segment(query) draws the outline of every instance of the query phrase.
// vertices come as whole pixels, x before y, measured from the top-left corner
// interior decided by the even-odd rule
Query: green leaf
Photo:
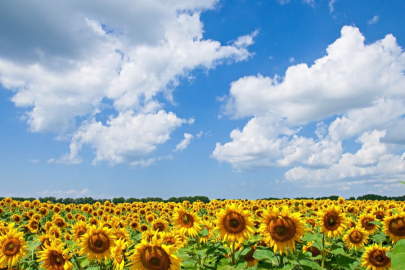
[[[405,184],[405,181],[398,180],[400,183]]]
[[[392,213],[394,214],[398,214],[398,211],[394,208],[392,208]]]
[[[317,269],[321,270],[322,268],[319,264],[314,261],[313,260],[311,257],[306,254],[300,253],[299,254],[297,260],[298,261],[300,265],[308,267],[308,269]],[[309,254],[311,254],[310,252]]]
[[[300,239],[306,242],[311,242],[316,240],[317,236],[316,234],[307,233]]]
[[[239,262],[236,266],[236,269],[246,269],[247,265],[247,262],[245,261],[240,263]]]
[[[336,244],[333,244],[330,250],[328,251],[331,253],[336,255],[340,254],[341,255],[345,255],[347,254],[341,246]]]
[[[33,252],[37,247],[41,245],[41,242],[37,240],[37,241],[30,242],[29,247],[28,245],[28,250],[31,252]]]
[[[259,250],[256,250],[253,255],[254,258],[260,260],[268,260],[272,262],[274,264],[278,264],[278,260],[276,256],[273,251],[271,251],[267,249],[263,249]]]
[[[209,232],[205,226],[199,233],[199,236],[203,237],[208,236]]]
[[[381,233],[378,233],[372,236],[371,237],[372,240],[377,243],[381,243],[380,244],[386,240],[386,236],[385,234],[380,232]]]
[[[97,267],[90,267],[85,270],[97,270],[100,268],[96,266]]]
[[[405,239],[403,239],[398,242],[395,245],[393,249],[392,257],[391,261],[392,265],[392,270],[401,270],[405,269]]]
[[[239,251],[235,253],[235,257],[238,258],[242,258],[246,256],[251,250],[251,248],[247,247],[249,248],[245,248],[241,250],[239,250]]]
[[[383,224],[379,221],[369,221],[368,223],[374,224],[380,226]]]

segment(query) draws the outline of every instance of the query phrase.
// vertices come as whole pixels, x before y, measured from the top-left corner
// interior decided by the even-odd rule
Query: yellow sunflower
[[[367,231],[360,227],[356,227],[348,230],[346,234],[344,235],[342,239],[345,242],[346,246],[350,249],[354,249],[352,248],[358,249],[362,247],[364,247],[368,240],[368,235]]]
[[[405,239],[405,214],[403,213],[401,214],[396,214],[392,216],[388,216],[384,218],[383,225],[383,229],[385,234],[390,237],[391,243],[395,243],[402,239]]]
[[[40,257],[39,262],[44,262],[39,266],[47,270],[66,270],[73,269],[73,264],[69,260],[72,255],[69,255],[69,250],[67,249],[64,250],[63,248],[65,244],[63,243],[58,244],[55,242],[50,245],[45,244],[45,248],[43,251],[39,251]]]
[[[369,222],[374,221],[376,221],[375,217],[371,214],[367,213],[362,213],[364,214],[360,215],[358,223],[359,223],[359,225],[367,231],[369,235],[372,235],[378,230],[379,226]]]
[[[208,240],[213,238],[214,234],[213,225],[208,221],[203,221],[203,224],[201,228],[202,229],[206,228],[208,231],[208,235],[206,236],[202,236],[200,239],[200,243],[207,243]]]
[[[295,251],[295,242],[298,241],[299,242],[301,238],[305,233],[305,225],[304,221],[300,218],[300,213],[292,213],[289,211],[287,206],[283,206],[282,211],[277,207],[273,207],[273,209],[268,208],[263,214],[261,220],[261,224],[259,230],[260,235],[262,235],[264,241],[270,246],[274,248],[274,252],[280,251],[280,254],[283,254],[283,252],[287,252],[287,246],[291,251]]]
[[[81,237],[85,234],[86,234],[89,228],[89,227],[86,222],[82,221],[79,221],[75,223],[72,228],[73,240],[80,244],[81,240]]]
[[[14,229],[14,222],[8,225],[7,230],[4,234],[0,236],[0,268],[4,268],[16,266],[20,259],[24,257],[27,253],[28,246],[26,246],[26,243],[23,237],[23,232],[18,232],[17,229]]]
[[[115,246],[111,248],[111,250],[113,261],[113,268],[116,270],[123,270],[123,269],[125,265],[124,254],[125,256],[124,250],[127,248],[128,244],[124,239],[114,240],[115,244]]]
[[[166,245],[169,246],[173,245],[174,246],[178,248],[184,247],[185,245],[185,244],[179,234],[177,234],[174,232],[163,232],[161,235],[161,243]]]
[[[345,214],[344,214],[339,206],[332,205],[318,212],[319,223],[321,227],[321,232],[325,233],[328,238],[332,237],[332,236],[336,237],[342,234],[346,228],[350,226],[350,220],[346,218]]]
[[[367,247],[361,259],[362,266],[366,267],[366,269],[379,270],[383,270],[391,268],[391,259],[385,255],[390,249],[390,247],[383,247],[379,246],[376,244]]]
[[[151,224],[151,229],[155,231],[162,232],[163,232],[167,231],[168,227],[168,222],[161,218],[159,218],[154,220],[153,220]]]
[[[180,269],[182,259],[178,257],[174,254],[177,250],[177,248],[173,246],[168,246],[160,243],[155,235],[152,239],[152,243],[147,242],[144,240],[139,244],[135,248],[134,253],[127,258],[131,261],[127,266],[130,266],[130,270],[151,270],[149,269],[158,270],[176,270]]]
[[[218,226],[214,229],[219,231],[219,236],[223,241],[234,242],[236,241],[242,243],[254,233],[254,225],[252,215],[250,211],[244,209],[242,204],[237,205],[235,204],[230,205],[226,205],[225,209],[221,209],[217,214],[216,226]]]
[[[114,240],[117,238],[114,236],[109,228],[103,226],[101,223],[99,227],[92,226],[87,233],[83,235],[81,239],[81,243],[77,244],[81,247],[81,253],[86,255],[89,261],[96,259],[100,262],[106,258],[111,259],[111,248],[115,246]]]
[[[201,220],[200,219],[195,212],[188,212],[183,206],[179,206],[175,211],[173,215],[173,223],[175,228],[182,234],[193,237],[197,236],[199,231],[200,231]]]

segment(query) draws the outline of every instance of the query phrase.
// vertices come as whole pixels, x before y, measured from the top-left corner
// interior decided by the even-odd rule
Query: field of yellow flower
[[[405,269],[405,203],[396,201],[346,201],[342,198],[336,201],[326,200],[232,200],[188,203],[140,202],[116,204],[107,201],[103,203],[70,205],[24,201],[20,202],[7,198],[0,201],[0,269],[77,269],[81,270],[114,269],[146,270],[181,269],[369,269],[377,270],[390,269]]]

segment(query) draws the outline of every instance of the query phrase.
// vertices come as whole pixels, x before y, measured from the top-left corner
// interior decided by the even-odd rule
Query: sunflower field
[[[6,198],[0,201],[0,269],[34,269],[59,270],[74,269],[85,270],[128,269],[132,270],[219,269],[367,269],[379,270],[388,269],[405,270],[405,202],[391,201],[347,201],[342,198],[336,201],[326,200],[227,200],[223,201],[213,200],[208,203],[198,202],[169,203],[159,202],[110,203],[78,204],[42,203],[38,200],[21,202]]]

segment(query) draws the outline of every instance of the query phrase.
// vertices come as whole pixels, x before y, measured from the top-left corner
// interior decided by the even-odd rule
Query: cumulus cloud
[[[203,39],[203,26],[199,13],[215,7],[217,0],[189,1],[167,1],[155,0],[144,2],[122,1],[118,3],[103,0],[96,4],[87,2],[55,2],[39,1],[35,3],[14,2],[10,4],[0,3],[0,30],[2,37],[0,48],[0,85],[14,92],[12,103],[26,111],[24,118],[32,132],[52,132],[71,141],[69,154],[53,161],[69,163],[81,163],[80,153],[83,143],[94,147],[96,155],[95,162],[105,160],[113,163],[126,162],[131,163],[149,159],[141,156],[151,153],[157,146],[167,141],[171,132],[185,121],[171,112],[164,112],[164,101],[175,104],[172,93],[182,77],[188,78],[191,71],[198,68],[209,70],[220,64],[244,61],[253,55],[246,48],[254,42],[257,31],[241,37],[225,46],[214,40]],[[150,130],[150,139],[139,139],[139,134],[132,128],[151,118],[157,125],[170,124]],[[98,117],[104,114],[110,115],[108,123],[97,122]],[[130,146],[127,150],[123,150],[123,143]],[[120,138],[123,142],[113,142]]]
[[[378,173],[389,178],[403,173],[404,160],[403,160],[405,121],[405,75],[405,55],[392,34],[371,44],[364,44],[364,37],[356,27],[344,26],[341,32],[341,37],[327,47],[327,55],[316,60],[311,66],[300,64],[290,66],[283,77],[276,75],[272,78],[260,75],[243,77],[231,83],[229,95],[224,101],[222,114],[234,119],[251,118],[243,129],[234,129],[230,134],[231,142],[217,143],[211,156],[219,161],[230,163],[236,170],[251,170],[275,167],[294,167],[285,174],[285,180],[303,180],[320,179],[327,175],[326,179],[339,179],[369,176],[372,180]],[[348,139],[357,139],[362,148],[356,153],[343,153],[342,142]],[[315,123],[314,138],[299,135],[302,128]],[[328,118],[329,125],[325,123]]]
[[[176,145],[175,151],[182,151],[187,148],[194,136],[193,135],[188,133],[184,133],[184,138],[180,143]]]

